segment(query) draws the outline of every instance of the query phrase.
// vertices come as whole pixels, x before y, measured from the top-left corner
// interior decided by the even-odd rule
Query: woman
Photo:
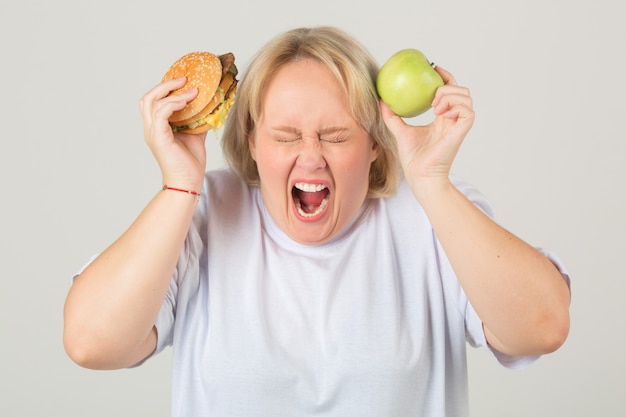
[[[258,53],[242,81],[222,138],[224,154],[231,167],[205,173],[205,135],[173,134],[166,119],[198,93],[194,90],[169,98],[168,93],[183,86],[185,80],[169,80],[153,88],[140,100],[146,140],[162,171],[164,185],[201,192],[199,202],[187,194],[170,190],[160,191],[124,234],[81,272],[68,294],[65,311],[65,347],[74,361],[89,368],[110,369],[134,366],[170,344],[174,346],[172,415],[251,416],[302,415],[435,416],[468,414],[465,345],[489,346],[499,361],[509,367],[522,367],[563,344],[569,330],[569,281],[555,256],[531,247],[491,220],[491,207],[475,189],[450,177],[450,166],[474,119],[471,96],[447,71],[437,68],[445,82],[433,101],[434,122],[426,126],[409,126],[377,99],[374,83],[378,66],[368,52],[352,38],[333,27],[295,29],[277,37]]]

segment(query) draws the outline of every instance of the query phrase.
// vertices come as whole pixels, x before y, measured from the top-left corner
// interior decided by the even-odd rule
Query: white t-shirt
[[[200,202],[156,324],[159,334],[157,352],[173,344],[172,416],[252,417],[267,416],[371,416],[466,416],[468,412],[466,345],[487,346],[481,323],[460,286],[422,208],[404,183],[394,197],[369,201],[352,224],[330,242],[316,247],[298,244],[285,235],[266,212],[258,187],[249,187],[228,168],[208,173]],[[458,188],[488,214],[492,211],[484,197],[468,185],[456,182]],[[495,354],[504,365],[517,368],[529,364],[535,358],[514,358]]]

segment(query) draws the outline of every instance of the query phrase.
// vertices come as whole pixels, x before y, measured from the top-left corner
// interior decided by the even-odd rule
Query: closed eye
[[[342,143],[347,141],[349,137],[349,133],[350,133],[348,129],[340,128],[336,128],[334,127],[332,128],[325,129],[319,132],[319,137],[320,141],[323,141],[329,143]]]
[[[341,143],[346,142],[348,138],[347,135],[342,135],[338,136],[328,136],[320,137],[320,141],[323,141],[329,143]]]
[[[278,136],[274,138],[275,141],[281,143],[289,143],[297,141],[302,138],[298,136]]]
[[[302,138],[301,132],[297,129],[291,126],[277,126],[272,129],[273,135],[275,141],[281,143],[289,143],[294,142]]]

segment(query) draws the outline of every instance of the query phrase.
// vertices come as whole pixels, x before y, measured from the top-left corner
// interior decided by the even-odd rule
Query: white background
[[[626,313],[622,295],[626,289],[624,199],[626,123],[626,27],[618,0],[438,1],[269,1],[209,2],[142,0],[95,2],[81,1],[3,0],[0,6],[1,83],[0,239],[0,416],[169,416],[170,358],[169,350],[137,369],[107,372],[83,370],[67,359],[62,346],[62,309],[71,276],[91,255],[103,249],[124,230],[161,186],[160,173],[144,141],[138,103],[142,94],[158,82],[173,60],[191,50],[233,51],[242,71],[256,49],[278,33],[295,26],[329,24],[341,27],[363,42],[381,64],[396,50],[413,46],[453,73],[473,94],[477,119],[456,161],[454,172],[479,186],[496,207],[499,221],[529,242],[555,250],[567,265],[573,278],[572,325],[570,337],[562,349],[521,372],[501,369],[485,351],[469,349],[472,416],[625,416],[624,396]],[[208,136],[209,167],[222,165],[218,139]]]

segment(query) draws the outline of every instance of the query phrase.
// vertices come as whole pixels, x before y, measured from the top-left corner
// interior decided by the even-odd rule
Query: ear
[[[377,142],[373,140],[372,139],[371,158],[370,162],[372,163],[378,158],[379,152],[379,146]]]

